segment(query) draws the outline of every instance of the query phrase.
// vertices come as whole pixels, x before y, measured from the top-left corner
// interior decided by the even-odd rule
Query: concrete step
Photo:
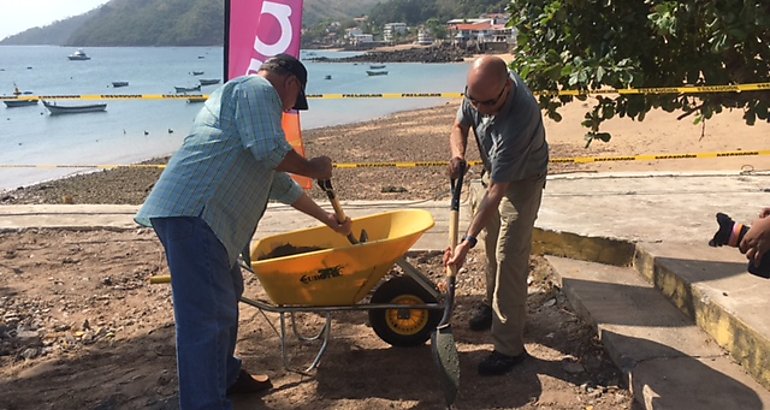
[[[676,306],[720,345],[763,386],[770,389],[770,324],[766,316],[770,308],[770,280],[747,274],[747,260],[735,248],[712,248],[701,242],[691,243],[666,243],[638,244],[633,265],[649,282],[653,284]]]
[[[770,404],[770,393],[727,356],[725,352],[705,333],[632,268],[615,266],[552,256],[547,256],[548,260],[561,282],[566,295],[577,312],[587,321],[594,324],[607,351],[616,364],[628,377],[628,383],[637,401],[647,409],[762,409]]]

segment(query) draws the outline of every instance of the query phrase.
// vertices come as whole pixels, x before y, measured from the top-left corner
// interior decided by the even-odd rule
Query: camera
[[[719,228],[712,239],[708,242],[711,247],[720,247],[724,245],[732,247],[737,247],[750,228],[749,226],[737,223],[724,213],[717,213],[716,217]],[[759,266],[756,266],[753,261],[749,261],[748,268],[749,273],[765,278],[770,278],[770,251],[761,258]]]

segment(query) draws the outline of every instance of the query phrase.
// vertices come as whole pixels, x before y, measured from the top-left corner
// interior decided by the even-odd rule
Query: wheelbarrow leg
[[[331,313],[324,313],[325,321],[323,328],[316,336],[305,336],[300,333],[296,325],[296,321],[294,320],[294,316],[292,313],[292,325],[294,334],[300,341],[307,342],[319,340],[322,337],[322,344],[318,352],[310,366],[304,371],[308,372],[314,369],[319,365],[321,357],[327,349],[331,331]]]

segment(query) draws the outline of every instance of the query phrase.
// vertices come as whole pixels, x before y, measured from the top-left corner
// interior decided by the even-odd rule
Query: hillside
[[[193,46],[222,45],[224,33],[224,0],[113,0],[108,3],[88,13],[57,22],[47,26],[30,29],[0,41],[0,45],[19,45],[44,44],[70,46]],[[337,19],[354,17],[367,13],[370,8],[377,4],[379,0],[358,0],[354,2],[347,0],[304,0],[304,11],[303,20],[306,25],[311,25],[325,19]]]
[[[96,10],[84,14],[59,21],[44,27],[36,27],[8,37],[0,41],[0,45],[39,45],[43,44],[64,45],[63,40],[70,38],[75,31],[96,14]]]

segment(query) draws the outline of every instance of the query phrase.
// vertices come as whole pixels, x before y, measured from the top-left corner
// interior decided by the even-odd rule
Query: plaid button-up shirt
[[[151,218],[187,216],[200,217],[207,223],[227,250],[232,265],[241,251],[249,244],[270,198],[290,205],[302,195],[302,189],[285,173],[274,170],[292,148],[286,140],[281,126],[282,104],[277,92],[267,80],[259,76],[246,76],[229,81],[211,95],[196,117],[191,131],[172,158],[135,218],[136,222],[145,226],[151,226]]]

